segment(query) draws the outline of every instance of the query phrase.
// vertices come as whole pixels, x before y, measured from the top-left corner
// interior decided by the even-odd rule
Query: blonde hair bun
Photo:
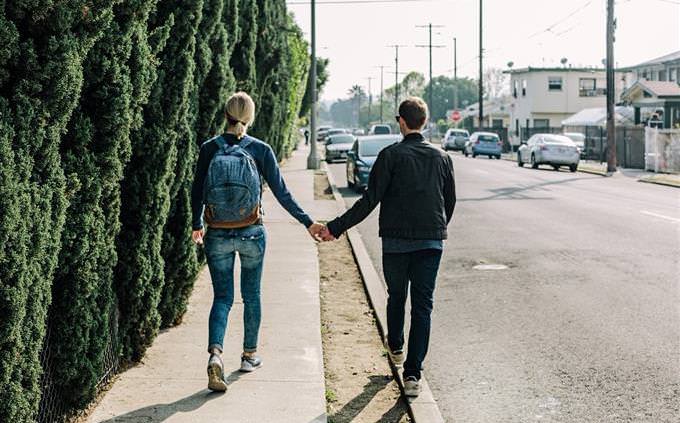
[[[230,96],[227,102],[226,109],[227,118],[229,122],[229,125],[233,127],[235,134],[239,139],[245,136],[247,129],[253,123],[255,114],[255,104],[251,97],[246,92],[238,92]]]

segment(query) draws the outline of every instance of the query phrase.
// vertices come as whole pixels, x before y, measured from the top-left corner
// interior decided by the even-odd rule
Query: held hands
[[[326,226],[318,222],[314,222],[313,224],[309,226],[308,231],[314,240],[319,242],[322,241],[333,241],[336,239],[330,232]]]
[[[192,231],[192,240],[195,244],[199,245],[203,245],[203,239],[204,231],[205,230],[201,229],[200,230],[196,230]]]

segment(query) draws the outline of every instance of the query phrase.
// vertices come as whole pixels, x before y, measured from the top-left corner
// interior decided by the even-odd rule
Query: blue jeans
[[[428,349],[435,283],[443,250],[435,249],[428,249],[405,253],[383,253],[383,270],[388,292],[387,310],[388,344],[392,351],[401,350],[404,344],[404,333],[405,305],[410,283],[411,305],[411,323],[408,342],[408,351],[403,374],[404,378],[414,376],[419,380],[421,376],[422,365]]]
[[[266,233],[263,225],[252,225],[246,228],[232,229],[208,229],[205,239],[205,251],[213,286],[214,297],[209,319],[209,331],[208,352],[213,348],[223,351],[223,344],[228,318],[234,299],[234,265],[236,253],[239,254],[241,265],[241,293],[244,305],[244,334],[243,351],[248,352],[253,352],[257,350],[258,335],[261,319],[260,287],[266,244]]]

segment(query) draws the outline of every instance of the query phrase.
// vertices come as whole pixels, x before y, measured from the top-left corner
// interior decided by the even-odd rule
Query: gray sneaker
[[[241,358],[241,365],[240,372],[252,372],[258,368],[262,366],[262,361],[260,357],[255,355],[247,356],[243,355]]]
[[[223,392],[227,390],[227,384],[224,378],[223,365],[222,361],[219,355],[213,354],[210,357],[207,370],[208,376],[208,388],[213,391]]]
[[[410,397],[417,397],[420,393],[422,389],[421,385],[418,379],[414,376],[410,376],[404,379],[404,392],[405,396]]]
[[[390,359],[394,364],[396,366],[402,366],[405,360],[405,354],[402,348],[394,351],[391,350],[387,342],[385,342],[385,347],[388,353]]]

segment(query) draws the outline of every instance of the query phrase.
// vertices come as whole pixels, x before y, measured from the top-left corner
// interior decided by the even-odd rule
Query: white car
[[[441,148],[446,151],[449,150],[464,150],[465,144],[469,139],[470,135],[468,131],[463,129],[453,129],[448,129],[441,143]]]
[[[532,168],[536,169],[542,164],[546,164],[552,166],[556,171],[562,166],[568,166],[571,172],[576,172],[580,158],[580,151],[572,140],[564,135],[548,134],[535,134],[525,143],[523,142],[518,151],[517,156],[517,160],[518,166],[523,167],[525,163],[531,163]]]

